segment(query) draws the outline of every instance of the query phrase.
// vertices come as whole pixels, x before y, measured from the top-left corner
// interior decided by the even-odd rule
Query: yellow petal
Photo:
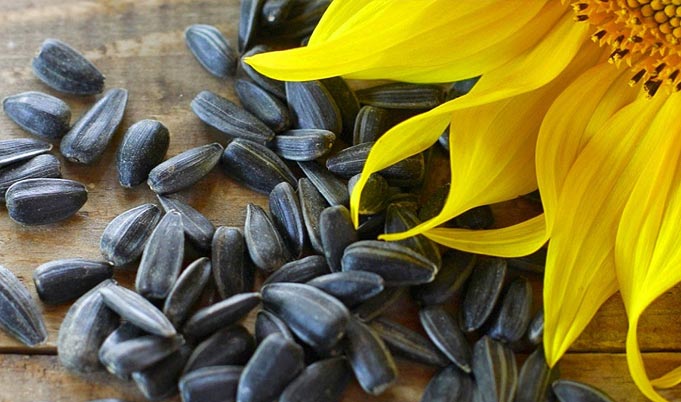
[[[516,225],[499,229],[483,230],[475,230],[444,228],[435,228],[422,233],[427,237],[436,242],[448,247],[468,252],[503,257],[515,257],[527,255],[539,249],[547,240],[546,231],[546,224],[543,214]]]
[[[604,124],[601,130],[594,135],[579,155],[568,174],[554,213],[555,218],[548,249],[543,291],[545,316],[544,345],[547,361],[552,367],[556,363],[583,330],[603,302],[616,291],[617,287],[614,264],[614,242],[621,215],[634,183],[632,179],[641,169],[647,157],[643,147],[648,129],[661,102],[659,97],[649,100],[642,97],[623,108]]]
[[[681,122],[678,118],[678,112],[681,108],[681,94],[675,92],[662,106],[651,125],[639,152],[647,156],[646,166],[631,179],[637,180],[623,213],[617,234],[615,255],[617,277],[629,320],[629,329],[627,337],[627,354],[630,372],[639,389],[652,401],[665,401],[653,388],[644,368],[636,333],[640,315],[656,298],[681,281],[681,242],[678,225],[681,216]],[[665,376],[662,385],[677,383],[681,378],[678,370]],[[651,108],[658,106],[651,102]]]

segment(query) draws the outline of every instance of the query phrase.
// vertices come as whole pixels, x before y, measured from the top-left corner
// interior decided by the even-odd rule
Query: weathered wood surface
[[[220,134],[202,124],[190,111],[189,103],[196,93],[206,88],[234,99],[231,83],[215,79],[204,71],[185,48],[183,34],[185,27],[194,23],[216,24],[235,44],[238,13],[238,0],[32,0],[0,1],[0,97],[28,90],[40,90],[62,97],[72,108],[75,120],[95,98],[64,97],[44,86],[31,74],[30,61],[43,40],[49,37],[59,38],[79,49],[106,74],[106,87],[126,87],[131,93],[122,128],[145,118],[159,119],[171,130],[169,157],[194,146],[214,141],[226,142]],[[0,263],[13,270],[35,295],[31,279],[33,268],[52,259],[74,257],[99,258],[98,240],[101,232],[111,218],[130,207],[155,200],[145,185],[130,191],[118,186],[113,165],[115,150],[122,137],[121,129],[101,161],[91,166],[64,165],[64,176],[87,183],[90,199],[76,217],[63,223],[37,228],[25,228],[11,222],[4,210],[0,211]],[[54,355],[57,330],[67,307],[42,307],[50,334],[48,343],[35,349],[28,349],[0,333],[0,401],[77,401],[116,396],[132,401],[143,400],[133,386],[123,384],[109,376],[99,375],[85,379],[68,374],[60,368]],[[630,380],[623,355],[626,318],[621,301],[616,296],[608,301],[562,363],[563,377],[587,381],[608,391],[617,401],[643,400]],[[673,289],[652,306],[641,322],[640,341],[652,374],[659,374],[681,363],[681,318],[678,313],[681,290]],[[217,225],[242,226],[244,218],[244,207],[247,202],[266,203],[264,197],[243,189],[217,170],[182,195]],[[400,362],[400,382],[378,401],[417,401],[432,371],[424,366]],[[0,114],[0,139],[28,136],[4,116]],[[519,208],[527,210],[526,202],[516,201],[494,209],[501,222],[512,220],[511,214]],[[131,268],[117,271],[115,278],[129,285],[135,273]],[[349,401],[365,400],[365,396],[354,385],[343,400]],[[681,389],[666,393],[671,399],[681,399]],[[405,305],[404,309],[413,311],[413,306]]]

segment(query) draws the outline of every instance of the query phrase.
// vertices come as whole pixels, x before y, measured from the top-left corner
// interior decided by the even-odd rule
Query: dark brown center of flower
[[[653,96],[663,84],[681,91],[681,0],[582,0],[571,3],[578,21],[586,21],[597,29],[591,38],[601,46],[610,46],[612,50],[609,61],[619,66],[623,61],[633,69],[634,73],[631,80],[632,86],[641,81],[649,95]]]

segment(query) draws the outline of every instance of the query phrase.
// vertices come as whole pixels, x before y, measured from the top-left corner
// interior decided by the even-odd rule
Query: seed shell
[[[23,180],[35,178],[61,178],[61,164],[57,158],[50,154],[42,154],[34,157],[24,162],[19,162],[0,169],[0,201],[5,201],[5,195],[9,187],[13,184]]]
[[[407,83],[390,83],[360,90],[356,93],[360,103],[373,106],[394,109],[430,109],[435,107],[442,103],[444,99],[444,92],[442,88],[436,85],[413,84]]]
[[[225,79],[235,74],[238,55],[229,42],[216,27],[210,25],[200,24],[195,24],[188,27],[185,31],[185,41],[187,46],[197,60],[208,72],[217,77]]]
[[[144,182],[153,168],[162,162],[169,147],[169,131],[161,122],[154,120],[147,119],[138,122],[129,127],[118,149],[116,157],[116,164],[119,182],[123,187],[130,188],[138,185]]]
[[[254,204],[247,204],[246,218],[244,226],[244,236],[248,251],[252,261],[259,268],[265,272],[272,272],[280,267],[290,260],[290,254],[281,236],[268,215],[261,207]]]
[[[408,209],[394,205],[390,205],[387,209],[385,228],[385,233],[394,233],[403,232],[417,226],[422,223],[415,214]],[[406,246],[430,260],[437,266],[438,271],[442,264],[442,261],[439,248],[435,242],[422,235],[418,235],[396,242],[396,243]]]
[[[0,168],[14,163],[33,158],[35,156],[49,152],[53,148],[52,144],[36,139],[21,138],[17,139],[12,139],[0,140]]]
[[[323,255],[324,251],[321,238],[320,217],[321,213],[328,205],[318,190],[314,186],[310,180],[306,178],[301,178],[298,183],[298,194],[302,212],[306,229],[312,248],[319,253]]]
[[[453,366],[449,366],[439,371],[429,382],[421,398],[420,402],[446,402],[473,401],[474,385],[472,378],[467,374],[462,372]]]
[[[213,276],[220,298],[225,299],[236,294],[249,292],[253,289],[255,273],[252,265],[247,256],[246,244],[241,229],[233,227],[218,227],[215,232],[212,243],[212,257],[211,261]]]
[[[379,275],[368,272],[358,271],[348,271],[346,272],[336,272],[316,277],[307,282],[308,285],[316,287],[333,296],[345,304],[348,308],[352,308],[369,299],[379,294],[384,288],[384,281]]]
[[[0,328],[27,346],[35,346],[46,341],[48,335],[41,312],[34,300],[31,297],[27,289],[10,270],[0,265]]]
[[[313,161],[307,162],[298,162],[298,165],[312,183],[327,201],[331,206],[340,205],[349,205],[349,195],[347,185],[332,174],[321,165]]]
[[[290,127],[291,123],[290,113],[286,104],[278,98],[251,81],[240,79],[236,81],[234,88],[243,108],[252,114],[269,127],[274,133],[279,133],[284,131]]]
[[[117,216],[107,225],[102,234],[100,241],[100,250],[105,259],[110,262],[115,266],[120,266],[128,264],[136,260],[142,253],[146,243],[161,217],[160,209],[155,205],[148,203],[136,207],[126,211]]]
[[[412,295],[416,301],[422,305],[435,305],[445,303],[461,290],[472,272],[477,260],[475,255],[458,251],[453,249],[447,251],[442,258],[442,264],[440,269],[432,282],[414,287],[412,289]]]
[[[560,379],[553,382],[552,386],[553,392],[560,402],[615,402],[612,398],[603,391],[593,386],[575,381],[563,379]]]
[[[514,401],[517,402],[543,402],[551,397],[551,391],[550,384],[559,377],[558,367],[549,368],[546,362],[543,348],[539,347],[526,359],[520,371],[517,390]]]
[[[443,367],[452,363],[449,360],[430,340],[406,327],[382,317],[378,317],[369,324],[372,329],[383,341],[393,353],[424,364],[439,367]]]
[[[471,349],[463,333],[454,319],[442,306],[429,306],[422,308],[419,312],[419,317],[423,327],[435,345],[458,367],[463,371],[467,373],[471,372]]]
[[[140,391],[148,400],[158,400],[167,398],[175,395],[178,391],[177,383],[185,363],[191,352],[191,347],[184,345],[168,356],[144,370],[132,373],[132,378]]]
[[[128,340],[111,346],[101,356],[102,363],[110,373],[117,373],[127,376],[135,372],[141,371],[155,364],[170,355],[181,347],[184,342],[181,337],[176,337],[166,338],[153,335],[147,335]]]
[[[386,310],[397,302],[405,292],[405,288],[401,287],[392,287],[390,288],[386,288],[379,294],[369,299],[353,309],[353,315],[363,322],[367,322],[371,321],[382,314]]]
[[[389,185],[383,176],[377,173],[375,173],[370,175],[368,180],[362,190],[358,211],[361,215],[373,215],[383,212],[387,207],[389,200],[386,195],[389,191]],[[354,187],[361,177],[361,174],[357,174],[349,179],[348,184],[348,192],[350,195],[354,191]]]
[[[535,345],[539,345],[542,341],[543,337],[544,323],[544,314],[543,309],[539,309],[528,326],[527,337],[531,344]]]
[[[176,192],[189,187],[197,182],[210,172],[220,159],[223,149],[219,143],[212,143],[190,149],[173,157],[158,165],[150,171],[147,182],[152,191],[158,194],[167,194]]]
[[[98,102],[85,112],[62,139],[60,145],[60,151],[65,158],[73,162],[85,164],[91,164],[100,159],[122,120],[128,100],[128,92],[124,89],[115,88],[107,91]]]
[[[527,279],[521,277],[512,281],[508,287],[499,308],[488,332],[489,335],[493,338],[509,344],[520,340],[525,333],[531,320],[532,296],[532,290],[531,285]]]
[[[280,24],[285,21],[296,2],[296,0],[265,0],[263,6],[261,14],[261,25],[275,26]]]
[[[240,366],[246,364],[252,355],[255,349],[255,343],[251,334],[242,325],[234,325],[219,330],[199,344],[196,347],[187,361],[184,370],[185,374],[198,369],[211,366],[234,365]]]
[[[307,81],[303,82],[285,82],[287,102],[292,112],[293,127],[304,129],[324,129],[339,134],[342,132],[342,120],[339,109],[329,91],[318,81]]]
[[[328,266],[324,257],[316,255],[312,255],[301,259],[288,262],[272,273],[265,281],[263,285],[280,282],[297,283],[303,283],[330,272]]]
[[[39,178],[20,181],[11,185],[5,194],[5,199],[8,212],[11,219],[20,224],[29,226],[50,224],[64,220],[76,214],[87,200],[88,194],[84,185],[72,180],[52,178]]]
[[[181,377],[179,383],[180,394],[183,402],[231,402],[236,401],[236,393],[242,371],[242,367],[238,366],[215,366],[213,367],[205,367],[191,372]]]
[[[47,85],[56,90],[65,93],[79,95],[94,95],[102,92],[105,78],[93,64],[77,51],[65,43],[55,39],[47,39],[42,44],[38,54],[33,60],[32,65],[34,74]]]
[[[374,142],[391,127],[391,121],[389,115],[390,113],[388,109],[367,105],[359,109],[354,125],[353,136],[353,145],[369,142]]]
[[[195,339],[200,339],[210,335],[219,329],[235,323],[244,317],[260,303],[261,297],[259,293],[252,292],[239,294],[207,307],[201,309],[188,319],[183,328],[183,332],[188,336]]]
[[[321,239],[325,257],[331,271],[336,272],[341,271],[341,262],[346,247],[359,240],[358,236],[351,219],[350,212],[345,206],[337,205],[324,209],[320,215],[319,222]]]
[[[512,402],[516,391],[518,382],[516,361],[512,351],[507,347],[500,343],[493,340],[489,337],[485,336],[476,342],[473,353],[472,366],[472,370],[476,385],[476,391],[478,394],[480,402]]]
[[[359,102],[354,92],[342,77],[331,77],[320,81],[322,85],[326,88],[332,97],[340,112],[342,123],[342,133],[338,133],[349,143],[351,142],[355,123],[360,107]]]
[[[159,202],[166,213],[172,210],[177,211],[182,217],[183,228],[187,239],[198,248],[202,250],[210,250],[212,240],[215,230],[214,225],[201,213],[189,205],[178,198],[167,196],[157,195]]]
[[[505,260],[498,258],[479,258],[466,286],[466,292],[462,303],[463,329],[467,332],[471,332],[477,330],[487,321],[496,305],[498,299],[502,291],[507,272],[507,268]]]
[[[176,282],[165,301],[163,307],[163,312],[175,328],[179,328],[187,317],[191,309],[197,302],[206,286],[211,278],[211,263],[208,258],[202,257],[191,263],[182,273]]]
[[[118,314],[123,319],[151,334],[163,337],[173,337],[176,333],[175,328],[162,312],[142,296],[121,286],[111,286],[100,290],[104,302],[107,306]]]
[[[271,217],[274,224],[283,238],[294,258],[299,258],[302,254],[306,239],[306,233],[305,224],[298,196],[289,182],[281,182],[274,187],[269,195],[269,208]]]
[[[318,361],[306,367],[286,388],[279,398],[279,402],[339,402],[347,385],[351,379],[350,372],[346,359],[342,357],[336,357]]]
[[[274,333],[278,333],[287,339],[294,340],[293,335],[285,322],[275,315],[265,310],[260,310],[257,314],[255,324],[255,334],[256,342],[260,343],[268,336]]]
[[[248,57],[271,51],[271,48],[265,45],[256,45],[245,53],[243,55],[240,61],[240,67],[243,73],[249,77],[254,82],[263,89],[272,94],[281,100],[286,100],[285,84],[281,81],[275,80],[259,73],[252,67],[245,62]]]
[[[68,105],[58,98],[41,92],[34,91],[30,91],[6,97],[3,101],[3,108],[6,115],[23,129],[32,134],[41,138],[52,140],[57,140],[64,136],[69,129],[71,117],[71,111]]]
[[[238,182],[255,191],[265,194],[269,194],[275,186],[281,182],[288,182],[293,186],[297,185],[295,176],[288,167],[273,151],[262,145],[250,141],[239,139],[231,141],[225,149],[221,160],[223,171],[229,176]]]
[[[260,13],[261,15],[264,0],[241,0],[241,4],[238,33],[238,48],[239,52],[243,52],[250,48],[257,34],[257,30],[259,23]]]
[[[299,161],[312,161],[326,155],[331,149],[335,140],[335,134],[327,130],[311,129],[296,129],[286,131],[274,137],[271,146],[275,153],[288,160]]]
[[[314,0],[312,1],[305,1],[295,2],[286,20],[280,25],[268,28],[267,32],[269,36],[282,40],[298,39],[311,34],[321,18],[321,17],[330,4],[330,0]]]
[[[127,322],[122,324],[107,337],[106,338],[99,349],[98,354],[99,359],[102,364],[105,364],[107,355],[109,354],[111,349],[121,343],[144,335],[144,331],[133,325]],[[130,373],[114,371],[113,372],[109,371],[114,375],[123,380],[130,380]],[[116,369],[117,367],[112,366],[108,369]]]
[[[76,258],[78,259],[69,259],[55,260],[41,265],[33,272],[33,280],[39,297],[43,303],[52,305],[61,304],[78,298],[104,280],[112,278],[113,274],[113,266],[107,262],[95,261]]]

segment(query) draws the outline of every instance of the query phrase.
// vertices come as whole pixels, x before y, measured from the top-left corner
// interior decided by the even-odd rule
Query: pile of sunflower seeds
[[[262,76],[245,64],[219,30],[209,25],[192,25],[185,32],[187,46],[207,72],[224,79],[240,74],[234,85],[241,105],[209,91],[199,92],[190,105],[201,121],[226,135],[227,147],[214,143],[190,149],[164,161],[170,138],[167,128],[156,120],[143,120],[129,127],[117,152],[116,164],[121,187],[134,187],[146,181],[161,205],[143,204],[117,215],[104,230],[99,244],[104,261],[69,259],[48,262],[35,269],[34,284],[43,304],[64,304],[75,300],[61,326],[58,339],[59,360],[70,372],[89,373],[103,368],[120,379],[133,381],[148,400],[161,400],[179,392],[183,401],[339,401],[352,376],[366,393],[379,396],[395,383],[398,374],[393,355],[439,369],[424,391],[421,401],[611,401],[607,395],[589,385],[558,379],[558,370],[547,367],[541,347],[544,315],[532,303],[532,287],[523,274],[543,271],[543,253],[516,260],[484,257],[451,250],[445,252],[423,235],[392,243],[373,240],[378,234],[404,231],[437,214],[446,199],[447,185],[437,190],[421,205],[419,190],[426,179],[427,153],[416,155],[371,176],[361,199],[362,224],[355,230],[348,209],[349,197],[375,140],[397,122],[467,92],[476,80],[455,83],[448,91],[435,85],[389,84],[354,92],[341,77],[305,82],[281,82]],[[10,218],[23,225],[43,225],[69,218],[87,201],[84,185],[60,177],[60,161],[48,153],[53,146],[39,139],[0,140],[0,194],[5,200]],[[61,140],[60,151],[69,162],[88,164],[98,161],[121,122],[129,95],[125,89],[110,89],[71,127],[71,111],[62,100],[36,91],[7,97],[3,103],[5,113],[27,132],[46,140]],[[243,0],[238,49],[246,56],[269,50],[254,44],[259,32],[298,40],[312,31],[329,1]],[[269,196],[269,212],[254,203],[247,206],[244,228],[217,226],[173,193],[190,188],[219,164],[227,175],[250,189]],[[86,58],[63,42],[48,38],[33,62],[35,75],[54,90],[89,96],[104,91],[104,76]],[[31,347],[45,341],[48,335],[37,305],[27,290],[9,270],[0,266],[0,326]],[[421,333],[406,327],[383,314],[403,297],[411,297],[420,307]],[[490,207],[479,207],[453,220],[448,224],[475,229],[489,228],[494,222]],[[139,262],[134,292],[113,281],[114,268]],[[185,244],[204,255],[183,268]],[[239,322],[254,310],[258,312],[253,334]],[[514,353],[533,350],[518,372]],[[258,291],[253,291],[258,274],[266,278]],[[218,301],[205,303],[214,288]]]

